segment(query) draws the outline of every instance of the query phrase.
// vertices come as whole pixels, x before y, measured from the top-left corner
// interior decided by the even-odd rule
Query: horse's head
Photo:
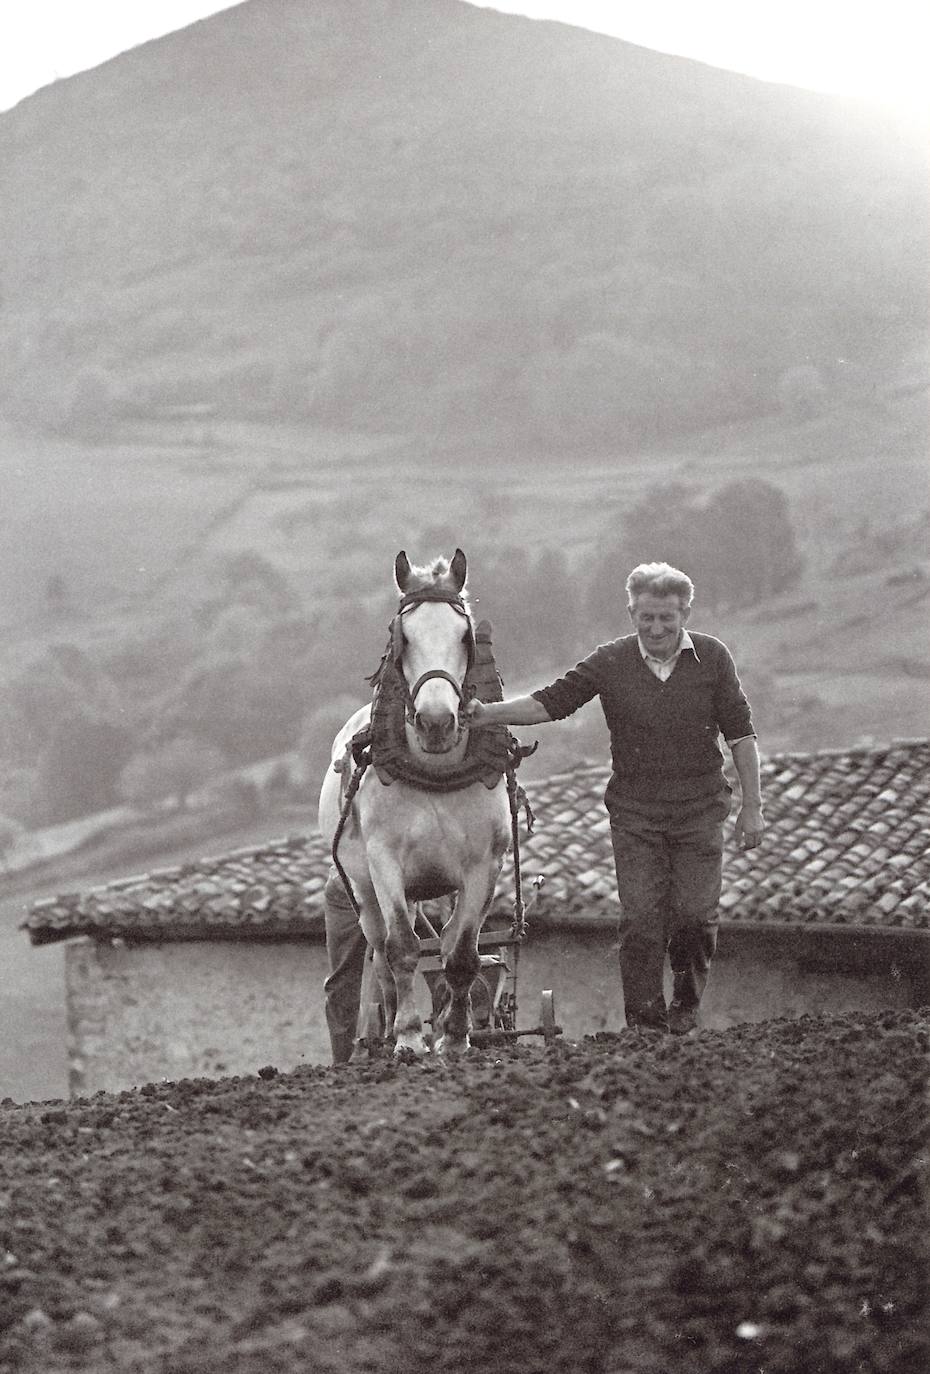
[[[464,590],[468,567],[464,553],[458,548],[451,560],[437,559],[430,567],[413,567],[402,550],[395,560],[395,582],[402,598],[393,625],[394,657],[408,685],[407,718],[423,751],[443,755],[459,744],[464,728],[464,682],[474,651],[474,630]]]

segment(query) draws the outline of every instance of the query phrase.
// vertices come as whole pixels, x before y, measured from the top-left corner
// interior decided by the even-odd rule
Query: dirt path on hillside
[[[523,1374],[814,1374],[917,1374],[930,1366],[923,1320],[927,1266],[928,1020],[918,1013],[889,1013],[873,1018],[782,1021],[674,1040],[628,1032],[579,1044],[474,1053],[463,1062],[378,1060],[341,1069],[263,1070],[253,1079],[167,1083],[116,1096],[0,1110],[0,1370],[148,1374],[426,1373]]]

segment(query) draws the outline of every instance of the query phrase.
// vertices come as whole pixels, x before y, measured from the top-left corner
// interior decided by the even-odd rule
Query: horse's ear
[[[467,563],[466,556],[460,548],[456,548],[455,553],[450,564],[450,572],[453,582],[454,589],[458,594],[463,590],[467,575]]]
[[[403,594],[406,590],[411,571],[411,566],[406,554],[402,549],[396,556],[394,568],[395,581],[399,591]]]

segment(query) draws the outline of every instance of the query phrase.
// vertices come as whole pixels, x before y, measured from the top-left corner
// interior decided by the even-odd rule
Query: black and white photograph
[[[917,0],[524,0],[9,0],[0,19],[0,1374],[926,1374],[930,1367],[930,18]]]

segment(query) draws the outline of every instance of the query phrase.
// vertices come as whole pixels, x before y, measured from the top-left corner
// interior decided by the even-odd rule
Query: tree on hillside
[[[494,653],[498,668],[508,683],[539,670],[546,670],[564,663],[575,651],[584,632],[579,620],[577,598],[564,550],[548,546],[531,553],[526,547],[503,541],[488,541],[487,545],[472,541],[472,566],[475,575],[469,579],[474,620],[488,619],[492,625]]]
[[[291,662],[265,654],[261,644],[253,655],[240,659],[234,656],[210,656],[192,666],[176,686],[153,710],[149,734],[153,740],[163,741],[184,734],[207,741],[223,752],[232,763],[244,763],[272,756],[293,747],[316,681],[327,671],[325,661],[314,670],[303,658]]]
[[[4,686],[5,711],[0,716],[0,755],[16,763],[32,766],[64,720],[85,715],[115,721],[120,715],[120,697],[114,682],[85,651],[71,644],[61,643],[51,645],[23,668]]]
[[[736,480],[705,497],[695,488],[678,482],[654,485],[622,518],[621,538],[611,537],[589,583],[588,607],[599,631],[617,626],[620,612],[625,613],[624,581],[632,567],[642,562],[666,561],[690,574],[696,584],[698,600],[704,605],[746,607],[786,590],[796,582],[803,565],[785,494],[777,487],[759,478]]]
[[[128,728],[85,710],[78,709],[58,721],[39,758],[35,787],[36,806],[43,824],[55,824],[110,808],[118,802],[117,783],[122,768],[130,756],[133,745]]]
[[[641,501],[623,514],[611,513],[606,523],[604,539],[600,543],[601,553],[594,559],[584,602],[587,616],[597,635],[611,638],[629,632],[625,583],[630,570],[638,563],[665,560],[693,574],[701,555],[701,541],[696,522],[699,498],[698,489],[680,482],[669,482],[651,487]]]
[[[332,697],[309,714],[303,723],[297,747],[302,773],[309,789],[319,791],[326,769],[330,766],[332,746],[335,737],[349,718],[363,703],[359,698],[346,692]]]
[[[803,566],[785,493],[764,479],[748,478],[729,483],[711,496],[700,513],[699,528],[702,542],[700,567],[711,599],[716,603],[734,606],[751,606],[796,584]]]
[[[172,799],[183,809],[191,792],[202,786],[226,768],[227,762],[222,752],[207,742],[196,738],[177,738],[160,747],[136,756],[127,763],[120,776],[119,791],[124,800],[134,805],[150,806],[161,801]]]
[[[292,615],[300,610],[300,598],[287,577],[265,556],[250,548],[218,560],[214,572],[214,579],[217,590],[198,609],[198,618],[202,623],[211,624],[222,611],[234,607],[246,607],[270,621],[282,616]]]

